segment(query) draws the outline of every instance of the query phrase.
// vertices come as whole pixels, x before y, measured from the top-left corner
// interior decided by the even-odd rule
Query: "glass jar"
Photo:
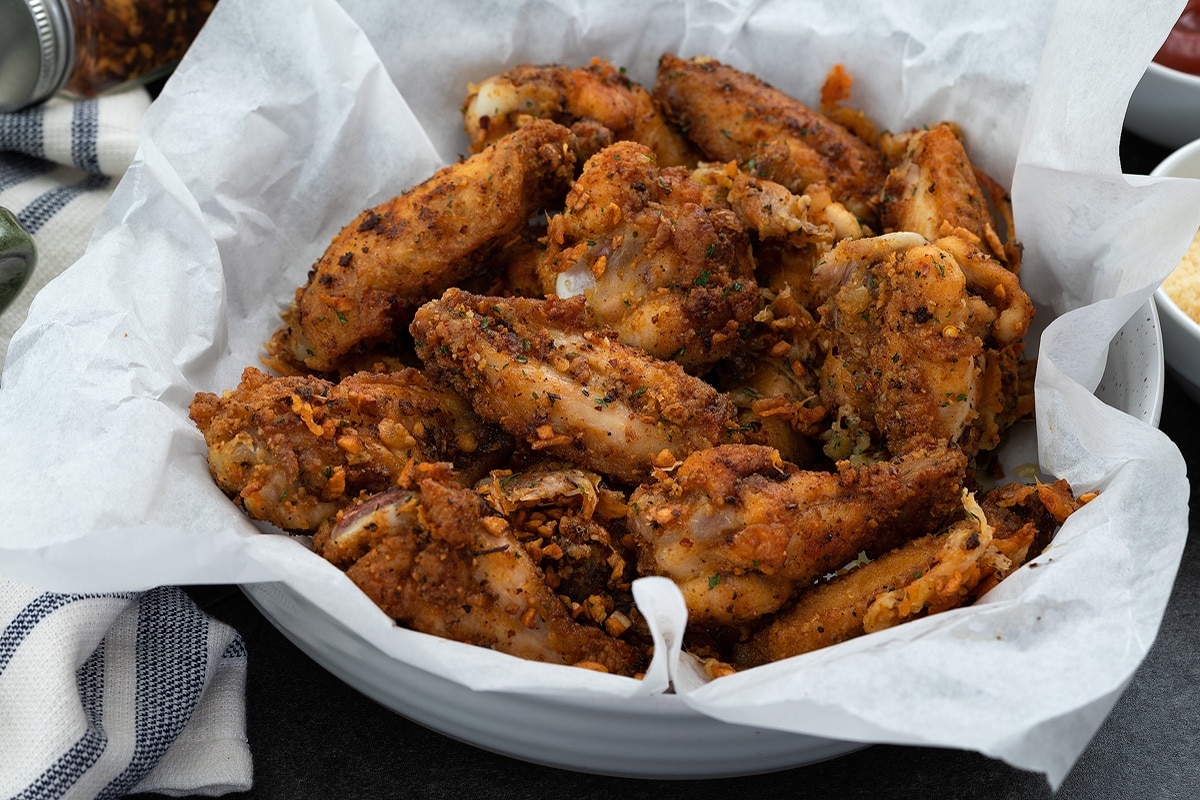
[[[133,83],[150,81],[165,74],[178,62],[211,13],[218,0],[0,0],[0,111],[11,111],[41,102],[61,90],[84,98]]]

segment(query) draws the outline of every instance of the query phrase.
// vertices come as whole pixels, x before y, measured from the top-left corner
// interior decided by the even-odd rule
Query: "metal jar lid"
[[[62,0],[0,0],[0,112],[14,111],[43,101],[51,96],[66,82],[74,55],[73,32],[69,15]]]

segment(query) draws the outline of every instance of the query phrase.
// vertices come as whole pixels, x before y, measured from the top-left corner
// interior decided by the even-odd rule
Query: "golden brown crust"
[[[556,294],[557,281],[568,276],[581,283],[592,326],[613,329],[621,342],[639,347],[657,358],[674,360],[696,373],[738,349],[759,305],[749,236],[729,209],[707,204],[700,186],[681,168],[659,169],[649,148],[633,142],[618,142],[589,159],[566,199],[564,210],[549,221],[546,251],[538,266],[544,294]]]
[[[313,532],[313,550],[349,575],[387,614],[408,627],[527,658],[638,676],[649,658],[652,638],[631,597],[637,574],[669,576],[680,587],[690,614],[684,642],[712,676],[819,647],[974,600],[1046,544],[1058,524],[1081,505],[1065,483],[1005,487],[972,506],[959,493],[974,484],[975,458],[1032,408],[1032,366],[1021,354],[1034,307],[1019,285],[1011,209],[1001,187],[969,163],[953,124],[882,137],[864,113],[845,106],[852,80],[839,65],[829,71],[817,112],[748,74],[706,58],[686,60],[665,54],[654,96],[599,59],[583,68],[523,65],[472,87],[462,112],[475,154],[355,219],[336,236],[287,311],[262,360],[282,378],[248,369],[233,392],[196,394],[190,413],[206,439],[213,478],[249,514],[293,532]]]
[[[336,383],[309,376],[274,377],[248,366],[237,388],[224,394],[197,393],[189,413],[206,440],[210,470],[217,484],[253,517],[292,532],[310,532],[362,493],[381,492],[393,486],[410,461],[456,461],[463,466],[465,480],[473,480],[506,457],[512,441],[482,423],[456,394],[433,386],[418,371],[409,369],[394,373],[359,373]]]
[[[998,230],[1009,234],[1006,214],[1001,214],[1002,226],[998,226],[989,204],[989,195],[985,194],[955,127],[943,122],[931,128],[914,130],[900,135],[885,135],[883,147],[893,165],[883,186],[880,219],[884,231],[913,231],[932,241],[955,231],[966,231],[968,237],[979,243],[993,257],[1004,263],[1014,272],[1019,269],[1020,246],[1013,240],[1002,244]]]
[[[876,196],[888,172],[882,154],[834,121],[756,77],[709,58],[682,59],[668,52],[661,57],[654,93],[669,119],[679,125],[709,160],[753,165],[748,171],[781,184],[799,194],[810,184],[819,182],[829,184],[835,198],[866,220],[875,217]]]
[[[595,58],[588,66],[574,68],[558,64],[535,65],[523,64],[472,86],[463,104],[464,124],[474,153],[533,119],[550,119],[571,128],[582,140],[606,144],[619,140],[635,141],[645,145],[654,153],[660,166],[695,165],[697,152],[680,133],[668,124],[650,93],[611,64]],[[596,145],[584,145],[588,156],[600,148]],[[593,126],[599,126],[610,133],[608,139]]]
[[[1014,274],[970,244],[954,236],[927,244],[919,234],[903,233],[839,243],[823,263],[821,279],[829,288],[828,300],[819,308],[825,357],[819,369],[822,400],[839,418],[826,450],[834,458],[852,455],[851,443],[871,440],[894,454],[931,441],[952,440],[970,455],[997,447],[1001,433],[1016,419],[1016,368],[1033,307]]]
[[[689,375],[677,364],[653,359],[640,350],[615,342],[612,333],[589,328],[582,296],[570,299],[485,298],[451,288],[440,300],[428,303],[416,313],[411,331],[430,373],[470,398],[479,416],[495,423],[543,455],[557,457],[630,483],[648,477],[658,459],[672,460],[728,439],[735,413],[730,402],[704,381]]]
[[[889,627],[902,621],[970,604],[1038,551],[1037,543],[1047,541],[1059,524],[1080,505],[1063,482],[1033,485],[1009,484],[990,491],[975,505],[970,501],[968,517],[940,531],[913,540],[865,564],[857,565],[803,593],[793,605],[771,618],[767,624],[733,649],[731,661],[743,668],[805,653]]]
[[[379,343],[392,341],[408,324],[417,306],[478,271],[490,255],[525,226],[534,213],[561,200],[573,174],[574,158],[569,149],[570,131],[552,122],[539,120],[518,130],[477,155],[447,167],[414,188],[360,214],[337,235],[314,266],[307,283],[297,290],[294,304],[283,316],[284,324],[266,345],[270,357],[311,371],[335,370],[341,359]]]
[[[640,572],[668,576],[681,586],[692,620],[722,624],[744,622],[781,608],[797,589],[853,560],[862,551],[877,555],[947,519],[957,507],[967,463],[959,451],[943,447],[913,451],[892,460],[858,468],[842,462],[835,473],[803,471],[783,461],[772,448],[750,445],[726,445],[694,453],[671,476],[641,487],[630,496],[631,527],[638,539]]]
[[[599,628],[573,619],[568,608],[548,587],[544,576],[503,518],[494,515],[478,493],[436,474],[421,478],[400,502],[412,504],[412,514],[396,516],[399,523],[387,529],[347,570],[347,574],[386,614],[414,630],[485,647],[528,659],[570,665],[585,664],[623,675],[635,675],[645,668],[645,652]]]

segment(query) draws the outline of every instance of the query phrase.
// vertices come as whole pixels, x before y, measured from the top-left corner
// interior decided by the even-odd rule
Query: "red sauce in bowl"
[[[1200,75],[1200,0],[1188,0],[1187,5],[1153,60],[1161,65],[1184,72]]]

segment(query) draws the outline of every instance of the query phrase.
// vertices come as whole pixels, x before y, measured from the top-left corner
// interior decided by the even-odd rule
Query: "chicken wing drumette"
[[[846,128],[758,78],[705,56],[687,60],[669,53],[661,56],[654,93],[668,118],[683,128],[708,161],[735,161],[754,174],[781,184],[799,195],[811,183],[827,183],[834,198],[862,219],[874,220],[877,203],[876,197],[888,171],[882,153]]]
[[[378,492],[393,487],[411,460],[452,461],[460,466],[464,481],[476,480],[508,456],[512,449],[512,438],[482,422],[456,393],[432,385],[414,368],[391,373],[358,373],[336,383],[309,376],[273,377],[250,366],[236,389],[223,394],[197,393],[189,413],[206,440],[210,470],[218,486],[243,507],[250,516],[291,532],[311,532],[361,494]]]
[[[859,468],[841,462],[835,473],[804,471],[782,460],[776,450],[758,445],[725,445],[694,453],[670,476],[641,486],[630,496],[631,524],[639,549],[640,572],[673,578],[683,592],[691,622],[730,625],[751,620],[782,607],[797,589],[848,564],[861,552],[881,553],[949,518],[957,509],[967,461],[958,450],[943,447],[912,451],[899,458]]]
[[[726,207],[706,203],[702,190],[682,168],[659,169],[649,149],[634,142],[618,142],[589,159],[567,197],[563,211],[549,220],[546,251],[538,266],[544,291],[562,296],[584,295],[593,325],[616,330],[620,342],[637,346],[654,356],[675,361],[696,372],[734,351],[757,309],[758,295],[749,238],[733,213]]]
[[[583,140],[597,142],[592,152],[604,145],[621,140],[638,141],[652,150],[660,166],[694,165],[697,159],[695,147],[666,121],[650,93],[611,64],[594,58],[589,66],[574,68],[558,64],[522,65],[471,86],[463,105],[464,124],[475,152],[534,118],[546,118],[572,128]],[[610,136],[594,130],[591,125],[600,125]],[[584,150],[580,155],[592,155]]]
[[[504,518],[495,514],[478,493],[457,483],[446,465],[424,464],[417,468],[411,485],[402,486],[360,508],[347,509],[326,534],[324,547],[335,553],[344,552],[343,539],[351,539],[365,553],[346,566],[346,574],[389,616],[414,630],[497,650],[511,655],[544,662],[588,667],[624,675],[636,675],[645,668],[646,652],[615,637],[599,627],[573,619],[570,610],[546,584],[545,577]]]
[[[678,364],[657,360],[636,348],[618,343],[612,332],[590,328],[582,296],[570,299],[487,298],[450,288],[442,298],[419,308],[411,329],[430,374],[468,396],[480,417],[495,423],[544,456],[560,458],[623,481],[637,482],[649,476],[655,463],[671,463],[693,451],[727,440],[735,423],[732,404],[707,383],[686,373]]]
[[[513,132],[480,153],[445,168],[411,190],[362,213],[334,238],[283,316],[284,324],[266,345],[272,366],[284,371],[332,371],[344,357],[382,342],[390,342],[404,330],[417,306],[478,271],[493,252],[524,228],[533,214],[560,201],[573,175],[574,157],[570,148],[571,133],[564,127],[541,119]]]

